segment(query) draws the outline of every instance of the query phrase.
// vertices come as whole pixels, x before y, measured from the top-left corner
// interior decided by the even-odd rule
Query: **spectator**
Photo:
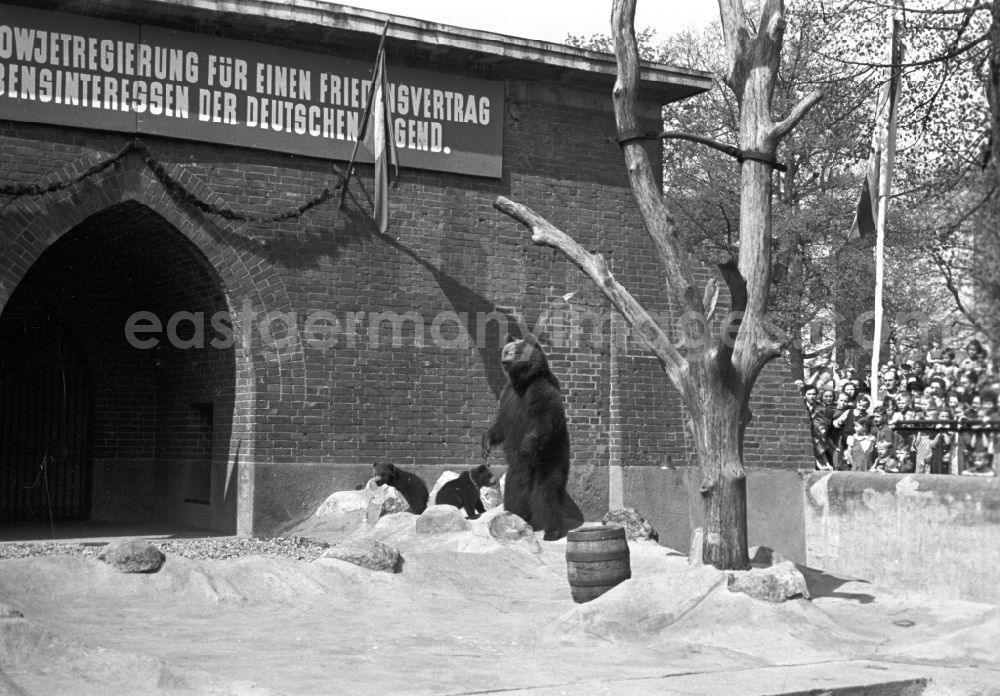
[[[891,470],[887,465],[886,471],[890,473],[896,473],[905,474],[914,472],[915,466],[912,450],[903,448],[899,448],[895,450],[895,459],[891,466]]]
[[[883,441],[893,444],[893,430],[889,424],[883,407],[876,407],[872,414],[872,431],[877,443]]]
[[[817,399],[817,387],[799,382],[810,423],[810,428],[814,457],[814,465],[817,470],[833,470],[833,455],[828,435],[829,427],[832,421],[832,412]]]
[[[956,363],[956,352],[949,348],[942,351],[940,362],[935,367],[935,372],[941,375],[946,381],[949,387],[955,383],[958,372],[958,366]]]
[[[883,402],[883,407],[886,417],[887,422],[891,425],[898,421],[902,420],[902,415],[899,410],[899,406],[897,400],[891,397],[887,397]]]
[[[976,370],[978,372],[985,371],[986,367],[987,354],[979,340],[975,339],[971,339],[967,344],[965,348],[966,358],[962,364],[963,368]]]
[[[914,437],[913,446],[915,457],[915,473],[922,474],[933,474],[946,473],[944,469],[945,455],[944,451],[947,443],[948,434],[939,428],[933,431],[921,430]],[[929,420],[937,419],[942,420],[949,416],[947,411],[932,411],[927,414]]]
[[[891,441],[885,440],[876,440],[875,446],[876,448],[876,455],[870,471],[883,472],[887,472],[887,467],[894,468],[895,457],[893,447]]]
[[[892,358],[885,361],[880,372],[880,389],[874,401],[866,392],[869,386],[858,378],[858,369],[847,367],[840,371],[833,362],[816,363],[811,370],[808,382],[799,382],[809,413],[817,468],[858,470],[857,457],[869,470],[912,471],[923,473],[961,473],[961,469],[994,472],[995,459],[1000,457],[1000,410],[998,406],[1000,376],[979,339],[967,341],[961,354],[953,348],[933,345],[924,360],[901,355],[898,362]],[[877,467],[878,443],[888,442],[894,454]],[[869,467],[864,457],[873,450],[868,438],[875,442],[874,458]],[[810,397],[805,396],[807,387],[813,387]],[[989,468],[983,468],[984,457],[989,460]]]
[[[855,401],[854,408],[854,418],[856,419],[861,416],[870,416],[871,402],[869,395],[862,393],[858,395]]]
[[[895,368],[891,368],[884,371],[882,375],[879,390],[876,401],[882,402],[887,398],[895,398],[899,392],[899,375]]]
[[[854,404],[858,396],[858,386],[856,381],[851,381],[849,380],[842,385],[842,393],[846,394],[848,398],[848,403],[853,407]]]
[[[984,448],[976,448],[973,454],[972,466],[965,469],[962,473],[963,475],[978,476],[997,476],[992,464],[992,454]]]
[[[875,459],[875,438],[870,432],[871,420],[870,416],[864,415],[854,419],[853,426],[854,433],[847,437],[847,455],[851,471],[869,471]]]
[[[853,431],[852,410],[850,406],[848,394],[841,392],[837,397],[831,416],[831,424],[828,431],[829,438],[833,452],[833,465],[836,470],[849,470],[850,466],[845,456],[847,434]]]

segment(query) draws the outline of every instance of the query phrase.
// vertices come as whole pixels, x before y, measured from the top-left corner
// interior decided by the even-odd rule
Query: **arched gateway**
[[[283,293],[267,269],[251,269],[258,248],[235,232],[219,227],[173,199],[140,156],[128,153],[116,164],[79,181],[77,195],[52,195],[32,200],[30,217],[12,206],[3,217],[3,258],[14,260],[0,271],[0,364],[4,370],[0,388],[0,521],[50,524],[84,520],[234,533],[237,528],[240,463],[252,457],[253,406],[256,381],[244,346],[252,346],[254,307],[261,307],[257,285],[270,287],[269,307]],[[281,387],[294,394],[296,386],[285,382],[297,357],[293,353],[276,366]]]

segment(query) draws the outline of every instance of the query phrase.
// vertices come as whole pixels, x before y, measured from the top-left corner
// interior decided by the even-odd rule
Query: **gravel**
[[[151,540],[153,544],[168,556],[175,555],[195,560],[224,560],[257,555],[276,556],[306,561],[310,561],[320,557],[329,545],[301,537],[277,537],[266,539],[235,537],[219,537],[215,538]],[[33,542],[0,543],[0,560],[43,556],[72,555],[96,558],[106,545],[102,542],[86,543]]]

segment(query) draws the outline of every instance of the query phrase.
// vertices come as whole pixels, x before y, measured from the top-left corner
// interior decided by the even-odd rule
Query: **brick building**
[[[0,185],[0,519],[143,521],[257,535],[273,534],[309,513],[332,491],[362,484],[375,461],[389,461],[434,480],[441,470],[474,466],[504,380],[497,362],[504,334],[531,330],[546,333],[554,370],[563,382],[573,442],[571,494],[588,518],[602,514],[632,467],[677,467],[692,463],[679,404],[654,358],[637,346],[595,287],[559,253],[533,246],[526,231],[491,207],[498,194],[524,203],[611,261],[618,279],[652,310],[668,318],[660,270],[627,186],[610,101],[615,65],[609,57],[568,47],[427,23],[324,3],[250,0],[233,13],[231,3],[152,0],[137,7],[126,0],[95,0],[82,7],[66,0],[0,4]],[[397,116],[405,95],[410,118],[397,125],[402,167],[391,197],[389,233],[378,234],[371,218],[372,166],[360,163],[342,208],[335,187],[346,168],[377,43],[386,19],[389,77],[411,86],[394,94]],[[746,449],[747,465],[795,468],[808,461],[804,413],[782,365],[775,364],[759,382]],[[643,72],[644,111],[656,129],[661,105],[711,88],[707,74],[650,65]]]

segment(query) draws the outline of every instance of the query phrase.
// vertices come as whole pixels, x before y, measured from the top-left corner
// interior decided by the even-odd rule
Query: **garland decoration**
[[[230,207],[210,204],[189,191],[175,178],[171,176],[163,165],[154,158],[146,145],[138,138],[133,138],[114,156],[95,164],[73,177],[43,185],[39,183],[0,185],[0,194],[16,199],[26,195],[39,196],[67,188],[112,166],[132,152],[137,152],[157,179],[172,193],[190,205],[205,213],[215,215],[228,220],[255,223],[279,222],[299,217],[311,209],[328,201],[344,186],[344,175],[338,171],[339,182],[331,189],[327,186],[320,194],[290,210],[273,215],[256,215],[232,210]]]

